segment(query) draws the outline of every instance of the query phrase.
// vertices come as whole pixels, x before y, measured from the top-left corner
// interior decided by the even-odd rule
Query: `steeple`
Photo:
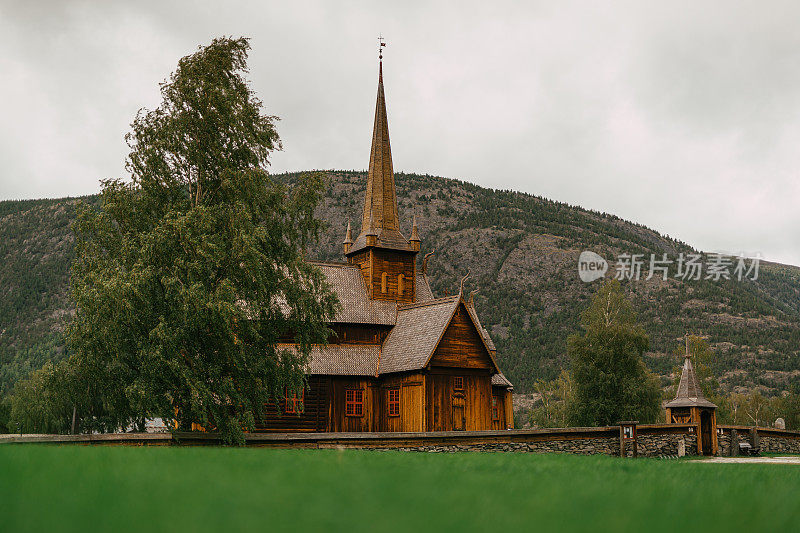
[[[416,251],[400,231],[399,226],[398,209],[390,145],[382,71],[382,47],[386,45],[381,40],[381,54],[379,58],[379,78],[367,183],[363,210],[361,231],[347,254],[352,254],[368,246],[407,251]],[[368,244],[367,235],[376,235],[375,244]]]

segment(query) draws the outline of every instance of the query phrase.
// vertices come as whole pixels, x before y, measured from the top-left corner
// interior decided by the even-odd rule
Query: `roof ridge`
[[[350,263],[345,262],[325,261],[314,260],[310,260],[306,262],[310,263],[308,264],[321,265],[339,267],[351,267],[358,268],[357,266]]]
[[[405,304],[398,304],[398,311],[421,307],[451,303],[460,297],[458,295],[454,295],[452,296],[437,298],[420,302],[409,303]]]

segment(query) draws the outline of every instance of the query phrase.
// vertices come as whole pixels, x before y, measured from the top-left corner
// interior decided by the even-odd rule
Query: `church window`
[[[492,396],[492,402],[491,406],[492,420],[495,421],[499,421],[500,417],[499,416],[499,397],[497,396]]]
[[[287,389],[285,399],[285,413],[290,414],[300,414],[304,409],[304,391],[302,388],[299,392],[289,393]]]
[[[350,416],[359,417],[363,416],[363,389],[347,389],[345,392],[345,412],[346,416]]]
[[[384,271],[381,276],[381,293],[386,294],[387,292],[387,282],[388,274]]]
[[[388,390],[388,416],[400,416],[400,388],[392,388]]]
[[[402,296],[404,293],[404,276],[403,274],[399,274],[397,279],[398,295]]]
[[[453,389],[459,391],[463,391],[464,389],[464,378],[460,376],[457,376],[453,378]]]

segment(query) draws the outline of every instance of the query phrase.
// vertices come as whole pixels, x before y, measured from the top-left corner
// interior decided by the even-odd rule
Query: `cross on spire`
[[[380,34],[378,39],[379,41],[379,81],[383,82],[382,81],[382,53],[383,49],[386,45],[386,43],[384,39]]]

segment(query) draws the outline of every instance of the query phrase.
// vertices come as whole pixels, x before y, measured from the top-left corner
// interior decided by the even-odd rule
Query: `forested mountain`
[[[517,192],[485,189],[469,183],[426,175],[396,174],[402,230],[409,235],[412,216],[416,213],[422,241],[422,254],[436,250],[429,264],[429,276],[436,294],[458,291],[459,280],[469,271],[464,292],[476,290],[475,303],[481,318],[496,343],[501,366],[520,392],[529,389],[537,378],[552,379],[566,364],[566,337],[577,330],[578,318],[600,282],[584,283],[578,278],[577,259],[583,250],[592,250],[611,262],[622,253],[651,255],[693,253],[690,246],[614,216],[587,210]],[[674,354],[685,332],[706,336],[718,355],[713,369],[724,386],[732,390],[759,388],[771,394],[787,389],[792,381],[800,380],[800,268],[761,262],[758,280],[683,281],[673,278],[623,282],[652,341],[646,363],[669,384],[669,374],[680,362]],[[70,228],[78,201],[95,201],[91,198],[0,202],[0,394],[6,394],[17,379],[51,359],[63,357],[62,331],[69,315],[68,282],[73,240]],[[309,257],[339,261],[348,217],[358,232],[366,176],[364,172],[329,171],[327,194],[318,214],[330,224]],[[285,173],[274,178],[291,182],[297,175]]]

